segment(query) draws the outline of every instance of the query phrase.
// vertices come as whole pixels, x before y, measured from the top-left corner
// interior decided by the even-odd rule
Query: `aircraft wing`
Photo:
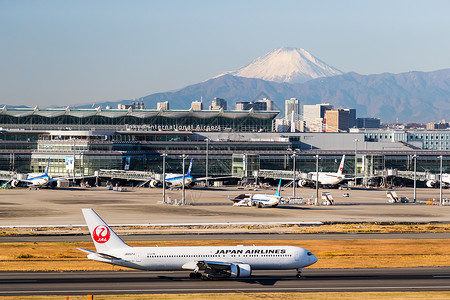
[[[206,270],[208,269],[218,271],[229,269],[232,264],[232,263],[227,262],[215,261],[209,261],[204,260],[200,261],[192,261],[187,263],[182,266],[183,269],[187,269],[196,270],[194,269],[202,270]]]
[[[222,177],[206,177],[194,178],[195,183],[197,181],[207,181],[218,180],[229,179],[233,177],[231,176],[224,176]]]

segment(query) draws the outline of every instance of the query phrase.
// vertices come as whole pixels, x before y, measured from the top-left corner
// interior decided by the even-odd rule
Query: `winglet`
[[[280,196],[281,188],[281,183],[282,179],[280,178],[278,187],[276,193],[273,195],[277,196]]]

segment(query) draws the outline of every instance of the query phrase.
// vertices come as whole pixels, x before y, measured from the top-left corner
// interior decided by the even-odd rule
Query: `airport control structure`
[[[184,110],[82,109],[72,109],[6,108],[0,109],[0,172],[43,173],[50,157],[49,173],[54,176],[71,176],[77,181],[97,176],[106,170],[121,172],[162,172],[162,154],[166,154],[166,172],[182,173],[182,154],[193,158],[192,176],[247,178],[275,178],[281,174],[288,177],[293,165],[293,152],[296,162],[296,171],[305,173],[316,171],[316,155],[319,155],[319,172],[337,171],[342,155],[346,156],[343,173],[370,178],[374,175],[412,171],[413,154],[417,160],[417,171],[424,176],[440,173],[440,156],[442,155],[444,173],[450,173],[450,130],[405,130],[363,129],[347,132],[273,132],[278,111],[229,111],[222,109],[206,111]]]

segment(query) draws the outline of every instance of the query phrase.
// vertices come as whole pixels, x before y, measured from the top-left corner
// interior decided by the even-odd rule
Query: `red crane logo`
[[[95,242],[96,241],[98,243],[105,243],[109,240],[110,236],[110,231],[108,227],[104,225],[98,225],[94,230],[92,235]]]

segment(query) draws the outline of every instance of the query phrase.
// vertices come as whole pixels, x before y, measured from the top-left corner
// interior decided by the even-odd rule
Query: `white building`
[[[312,105],[302,105],[302,115],[301,119],[304,121],[305,131],[320,132],[324,131],[324,127],[323,122],[325,116],[326,110],[334,109],[332,105],[325,103],[320,104]]]

